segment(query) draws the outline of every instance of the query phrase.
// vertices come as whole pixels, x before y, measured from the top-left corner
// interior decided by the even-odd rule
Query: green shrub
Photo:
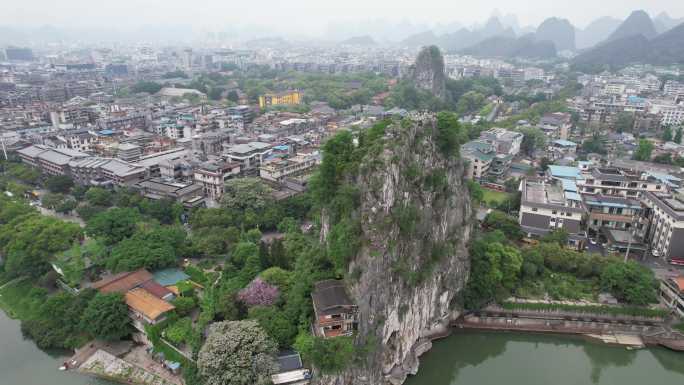
[[[190,296],[184,296],[182,297],[175,298],[172,302],[176,309],[176,312],[181,316],[187,315],[196,307],[196,303],[194,298]]]
[[[560,304],[538,303],[528,303],[504,302],[500,306],[507,310],[535,311],[548,312],[568,312],[590,314],[601,314],[615,316],[626,316],[652,318],[662,318],[668,316],[668,311],[660,309],[654,309],[642,307],[607,306],[593,305],[580,305]]]

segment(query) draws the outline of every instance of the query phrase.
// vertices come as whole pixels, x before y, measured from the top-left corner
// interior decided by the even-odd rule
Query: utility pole
[[[5,141],[5,137],[3,134],[0,138],[1,146],[2,144],[2,149],[5,160],[8,160],[7,152],[6,151]]]

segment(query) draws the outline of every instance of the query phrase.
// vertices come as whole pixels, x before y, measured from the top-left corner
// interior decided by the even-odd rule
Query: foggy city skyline
[[[278,0],[264,0],[258,4],[201,0],[191,2],[151,0],[140,1],[124,0],[114,3],[102,3],[93,8],[85,0],[72,0],[56,3],[44,0],[28,0],[3,5],[3,11],[0,15],[0,27],[33,28],[48,26],[64,29],[80,28],[110,29],[115,30],[150,27],[190,27],[193,32],[209,32],[230,31],[238,35],[263,36],[274,34],[304,38],[333,38],[376,33],[382,40],[384,29],[410,27],[414,30],[433,28],[453,29],[483,24],[493,15],[499,15],[503,19],[512,14],[520,27],[536,27],[548,17],[567,18],[576,28],[583,28],[596,19],[606,16],[621,19],[626,18],[632,11],[642,9],[654,17],[664,11],[672,18],[684,17],[684,2],[659,0],[646,3],[642,1],[615,1],[595,2],[584,0],[561,4],[538,0],[516,3],[499,0],[473,3],[446,3],[436,0],[426,0],[419,3],[403,1],[399,3],[383,0],[370,3],[358,0],[351,0],[334,4],[324,4],[310,0],[294,0],[283,6]]]

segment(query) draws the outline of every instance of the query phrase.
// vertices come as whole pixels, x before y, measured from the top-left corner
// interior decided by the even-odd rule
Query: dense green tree
[[[604,143],[603,139],[602,139],[597,132],[589,139],[585,140],[582,144],[582,151],[586,153],[590,153],[605,154],[607,153]]]
[[[58,206],[62,205],[66,198],[63,194],[59,193],[45,193],[41,198],[41,204],[45,207],[49,209],[56,209]]]
[[[0,250],[5,258],[5,271],[12,276],[18,276],[27,275],[33,277],[39,277],[50,268],[48,262],[53,255],[68,249],[74,241],[82,236],[81,228],[76,224],[62,221],[55,218],[42,216],[33,212],[15,218],[0,226]]]
[[[63,175],[57,175],[55,176],[51,176],[46,179],[45,186],[50,192],[54,193],[58,193],[65,194],[69,193],[74,184],[73,180],[69,176]]]
[[[521,144],[521,151],[528,156],[532,156],[536,150],[542,150],[546,145],[546,137],[543,132],[539,129],[535,127],[527,127],[518,129],[519,132],[523,134],[523,140]]]
[[[170,325],[164,332],[164,336],[175,345],[180,345],[189,341],[192,337],[192,321],[189,317],[185,317],[177,320]]]
[[[293,343],[298,331],[297,325],[292,323],[283,310],[277,307],[269,306],[258,306],[250,308],[248,314],[249,318],[255,319],[268,335],[278,344],[280,348],[289,348]]]
[[[142,268],[156,269],[174,265],[180,257],[184,256],[188,249],[186,241],[186,233],[181,227],[172,227],[160,226],[135,232],[130,238],[124,239],[114,246],[106,263],[107,268],[115,272],[130,271]]]
[[[61,203],[55,207],[55,211],[62,214],[69,214],[74,210],[77,208],[78,204],[75,199],[68,198],[64,200]]]
[[[184,71],[180,70],[175,70],[177,71],[172,71],[165,73],[162,77],[165,79],[172,79],[177,78],[188,79],[189,77]]]
[[[100,238],[108,245],[113,245],[130,236],[133,235],[138,224],[142,219],[137,209],[129,208],[111,208],[94,216],[88,220],[85,229],[86,233],[92,236]]]
[[[88,304],[81,317],[81,328],[95,337],[110,341],[118,340],[130,334],[130,319],[128,313],[128,307],[124,301],[123,295],[118,293],[98,293]]]
[[[112,205],[113,197],[112,192],[106,189],[99,187],[90,187],[85,194],[85,197],[88,203],[95,206],[107,207]]]
[[[448,157],[458,155],[459,151],[459,146],[468,140],[467,134],[461,127],[458,118],[455,114],[447,112],[441,112],[437,114],[437,128],[436,143],[440,151],[443,155]]]
[[[192,243],[196,251],[207,257],[215,257],[228,254],[230,248],[240,239],[240,231],[235,227],[230,227],[226,228],[218,227],[199,228],[196,231],[193,227]]]
[[[564,246],[568,244],[568,240],[569,236],[568,232],[565,229],[561,228],[560,229],[556,229],[547,234],[541,238],[542,242],[552,243],[556,243],[560,245],[560,246]]]
[[[86,309],[90,300],[95,296],[95,290],[84,290],[76,296],[67,293],[61,292],[47,298],[41,305],[35,317],[22,321],[21,326],[22,333],[36,342],[39,347],[43,349],[53,348],[72,349],[80,347],[82,343],[86,342],[88,337],[78,322]]]
[[[234,90],[232,90],[228,92],[227,97],[228,100],[234,103],[236,103],[239,101],[239,97],[238,93]]]
[[[522,231],[517,219],[500,211],[494,210],[487,215],[483,224],[489,229],[502,231],[509,239],[518,241],[522,239],[524,235],[523,231]]]
[[[466,308],[471,309],[476,309],[492,300],[508,296],[517,283],[522,265],[523,259],[518,249],[505,244],[505,235],[497,230],[475,241],[471,247],[471,272],[465,294]]]
[[[456,105],[456,111],[460,114],[470,114],[474,113],[478,111],[484,107],[486,102],[486,97],[478,92],[474,91],[469,91],[460,97]]]
[[[633,159],[641,161],[650,161],[654,147],[653,143],[646,139],[640,139],[637,148],[634,153]]]
[[[256,321],[249,321],[226,321],[214,323],[210,327],[208,336],[198,355],[197,366],[202,380],[205,385],[265,385],[271,383],[271,376],[278,370],[275,358],[277,351],[277,345],[259,325]]]
[[[678,144],[680,144],[682,143],[682,139],[684,127],[681,126],[677,128],[673,141]]]
[[[196,307],[196,302],[194,298],[190,296],[186,296],[180,297],[175,298],[172,302],[176,309],[176,311],[180,316],[184,316],[189,315],[192,310]]]
[[[273,285],[277,286],[282,292],[287,292],[292,282],[293,277],[293,273],[289,271],[283,269],[279,267],[271,267],[261,272],[259,276],[266,282]]]
[[[672,141],[673,137],[673,134],[672,127],[668,125],[668,126],[665,127],[662,134],[661,139],[666,142]]]
[[[601,275],[601,285],[603,289],[611,292],[618,300],[627,302],[636,305],[646,305],[657,301],[655,288],[657,284],[652,271],[645,267],[634,261],[629,261],[625,263],[613,263],[607,266],[603,271]]]
[[[140,81],[133,85],[132,90],[133,93],[141,93],[146,92],[144,93],[154,94],[158,92],[162,89],[162,85],[158,83],[150,81]]]
[[[259,178],[239,178],[237,179],[232,179],[226,182],[224,195],[222,197],[221,202],[224,207],[237,210],[251,210],[255,212],[259,212],[264,209],[274,201],[271,195],[272,189]]]
[[[5,166],[5,170],[6,174],[23,182],[28,184],[33,185],[37,184],[40,178],[40,173],[37,169],[27,166],[23,164],[15,163],[10,163]]]
[[[468,188],[470,196],[472,201],[479,204],[483,202],[484,198],[484,190],[481,185],[477,182],[472,180],[468,180],[467,183]]]
[[[316,175],[311,179],[310,186],[314,200],[319,203],[328,202],[335,196],[340,185],[342,184],[345,173],[352,164],[354,149],[353,137],[349,131],[344,131],[327,140],[323,146],[323,160]]]
[[[354,357],[356,352],[355,351],[352,337],[340,337],[325,339],[312,336],[306,333],[300,333],[297,337],[294,346],[297,351],[301,353],[304,359],[311,362],[324,373],[335,373],[340,371],[347,367]]]
[[[349,261],[356,256],[360,243],[361,229],[359,223],[348,218],[344,218],[331,227],[328,239],[328,253],[335,267],[335,271],[338,276],[342,276],[346,272]]]
[[[76,212],[81,219],[87,222],[88,221],[95,216],[107,210],[106,208],[98,206],[94,206],[87,203],[83,203],[76,206]]]

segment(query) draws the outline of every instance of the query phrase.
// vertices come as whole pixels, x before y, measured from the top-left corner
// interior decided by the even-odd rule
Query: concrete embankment
[[[111,343],[100,341],[94,341],[77,350],[73,357],[65,363],[69,369],[75,369],[81,373],[122,383],[140,385],[183,385],[182,378],[178,375],[174,375],[149,356],[144,346],[140,345],[136,346],[129,341]]]
[[[541,312],[537,313],[529,312],[520,313],[510,312],[486,311],[465,316],[456,321],[453,326],[458,328],[499,331],[510,331],[575,335],[609,344],[636,348],[648,345],[661,345],[677,351],[684,351],[684,339],[681,335],[671,332],[660,320],[630,319],[608,316],[604,317],[598,316],[574,317],[555,313],[551,314]]]

